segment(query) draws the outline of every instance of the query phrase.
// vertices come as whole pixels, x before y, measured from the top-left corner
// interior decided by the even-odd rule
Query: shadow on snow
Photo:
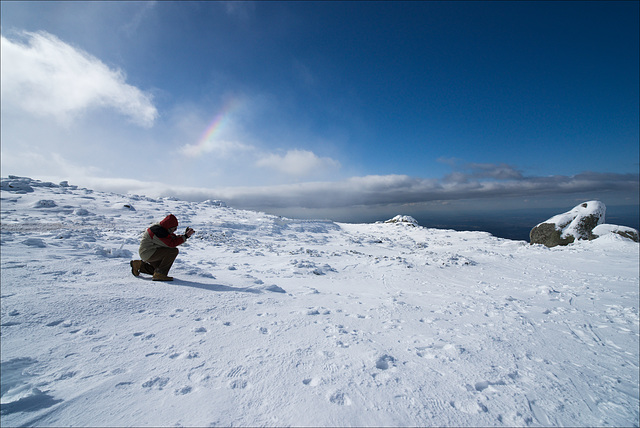
[[[250,287],[232,287],[224,285],[218,284],[210,284],[197,282],[174,278],[171,284],[196,288],[210,291],[223,292],[243,292],[257,294],[262,294],[262,291],[258,289],[254,289]]]

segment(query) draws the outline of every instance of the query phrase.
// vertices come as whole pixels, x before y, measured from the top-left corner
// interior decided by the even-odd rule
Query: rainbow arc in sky
[[[236,98],[231,98],[225,102],[220,110],[216,114],[204,132],[195,145],[189,147],[189,154],[195,156],[200,155],[207,150],[207,143],[214,140],[217,135],[219,135],[222,130],[229,121],[232,114],[240,104]]]

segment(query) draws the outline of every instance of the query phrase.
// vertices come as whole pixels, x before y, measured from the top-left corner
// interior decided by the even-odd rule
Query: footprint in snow
[[[481,392],[490,387],[490,386],[499,385],[506,385],[505,381],[499,380],[501,381],[494,382],[486,381],[476,382],[473,388],[467,387],[467,389],[471,390],[475,389],[475,391]]]
[[[343,392],[339,391],[330,394],[328,398],[331,403],[344,406],[349,406],[353,403],[352,402],[348,395]]]
[[[248,386],[248,382],[246,380],[242,379],[237,379],[229,382],[228,385],[230,389],[244,389]]]
[[[394,363],[396,362],[395,358],[389,355],[385,354],[386,355],[380,356],[376,362],[376,368],[380,370],[387,370],[391,367],[395,367]]]
[[[238,366],[233,368],[227,373],[227,377],[234,378],[236,378],[247,374],[247,371],[245,367],[241,366]]]
[[[318,378],[307,378],[309,379],[305,379],[301,382],[305,385],[314,387],[319,385],[321,382],[322,381]]]
[[[184,387],[176,389],[174,392],[174,395],[185,395],[193,391],[191,386],[184,386]]]
[[[190,351],[188,352],[174,352],[169,355],[170,360],[171,359],[176,359],[180,358],[192,359],[199,358],[200,356],[199,352],[195,351]]]
[[[322,314],[323,315],[327,315],[331,314],[331,311],[330,310],[323,307],[319,307],[321,308],[309,308],[307,315],[318,315]]]
[[[156,389],[161,390],[169,383],[170,379],[166,377],[155,377],[143,383],[142,386],[143,388]]]
[[[489,411],[488,409],[482,402],[470,399],[470,400],[451,401],[450,404],[453,408],[464,413],[474,415],[472,414],[476,414],[485,413]]]

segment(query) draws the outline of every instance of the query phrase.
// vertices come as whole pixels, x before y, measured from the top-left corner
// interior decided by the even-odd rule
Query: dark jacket
[[[154,224],[145,231],[142,237],[139,249],[139,253],[142,260],[148,260],[155,252],[159,248],[163,247],[174,248],[184,243],[187,239],[187,235],[175,235],[174,233],[170,233],[168,229],[178,226],[178,222],[175,216],[170,214],[157,224]]]

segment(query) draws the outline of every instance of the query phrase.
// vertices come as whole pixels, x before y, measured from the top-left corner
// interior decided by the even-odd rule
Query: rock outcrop
[[[606,208],[602,202],[598,201],[589,201],[581,204],[569,211],[565,213],[557,215],[538,225],[531,230],[530,235],[530,244],[542,244],[548,247],[554,247],[558,245],[567,245],[577,240],[588,240],[595,239],[592,230],[598,225],[604,223]]]
[[[610,233],[614,233],[638,243],[638,232],[630,227],[605,224],[606,207],[601,201],[587,201],[565,213],[557,215],[534,227],[530,233],[530,244],[542,244],[548,247],[554,247],[560,245],[567,245],[578,240],[592,240]]]

